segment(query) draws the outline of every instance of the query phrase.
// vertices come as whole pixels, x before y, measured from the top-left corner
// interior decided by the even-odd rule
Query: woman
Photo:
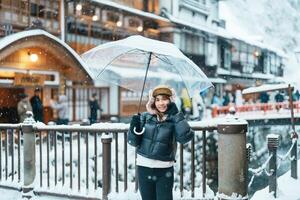
[[[128,143],[136,147],[137,147],[137,158],[136,162],[138,167],[138,175],[139,189],[143,200],[173,200],[172,193],[174,178],[174,171],[173,167],[175,160],[177,142],[183,144],[188,142],[193,138],[194,134],[184,117],[182,113],[178,111],[175,102],[175,91],[166,86],[159,86],[150,91],[149,100],[146,106],[148,112],[146,112],[141,115],[134,115],[131,120],[128,138]]]

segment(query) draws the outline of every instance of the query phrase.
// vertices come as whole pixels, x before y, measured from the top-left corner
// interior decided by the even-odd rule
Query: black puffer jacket
[[[190,127],[184,117],[182,113],[178,113],[174,115],[169,115],[163,122],[159,122],[156,115],[152,115],[146,112],[141,115],[141,125],[145,128],[145,132],[141,135],[136,135],[131,128],[129,131],[128,143],[133,146],[137,147],[137,153],[145,157],[158,160],[165,161],[174,161],[176,152],[176,142],[183,144],[188,142],[192,139],[194,135],[194,131]]]

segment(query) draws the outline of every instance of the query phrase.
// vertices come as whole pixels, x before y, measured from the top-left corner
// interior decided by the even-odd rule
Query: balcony
[[[278,69],[277,74],[275,75],[282,77],[283,77],[284,73],[284,70],[282,66],[281,65]]]
[[[254,72],[264,73],[264,69],[262,65],[255,65],[254,70]]]
[[[201,1],[193,0],[182,0],[180,1],[179,2],[179,8],[182,8],[183,7],[193,11],[199,13],[206,15],[210,14],[209,13],[209,10],[207,6],[205,6],[205,4],[199,2]]]
[[[240,61],[232,61],[231,68],[233,70],[235,70],[242,73],[243,66]]]

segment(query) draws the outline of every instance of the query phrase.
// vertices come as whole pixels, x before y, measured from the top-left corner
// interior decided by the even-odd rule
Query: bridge
[[[118,123],[103,123],[89,126],[75,125],[47,125],[40,123],[35,123],[30,114],[23,124],[0,124],[0,188],[20,192],[21,196],[28,199],[39,196],[47,196],[77,199],[118,199],[118,195],[136,194],[138,186],[136,175],[135,159],[136,155],[133,147],[127,145],[127,138],[128,124]],[[232,193],[240,194],[244,199],[248,199],[248,184],[250,188],[253,179],[266,170],[270,172],[277,167],[272,156],[266,161],[273,163],[268,170],[266,166],[256,169],[250,169],[247,174],[242,172],[247,168],[250,158],[251,145],[246,145],[246,134],[248,126],[247,122],[231,116],[206,121],[196,122],[190,122],[191,127],[196,131],[194,139],[187,145],[180,145],[177,154],[177,162],[175,168],[175,188],[174,193],[176,198],[187,199],[214,199],[214,194],[207,186],[207,166],[210,162],[210,156],[207,151],[207,145],[209,135],[218,133],[218,178],[219,182],[218,193],[224,195],[219,198],[230,197]],[[287,153],[291,158],[292,177],[297,177],[297,142],[294,138],[291,142],[291,148]],[[274,155],[279,145],[278,138],[271,135],[267,140],[270,152]],[[274,192],[276,188],[276,171],[270,175],[270,186]],[[247,176],[249,172],[253,174],[250,181]]]
[[[232,105],[219,107],[215,106],[212,110],[212,118],[217,119],[221,118],[228,116],[233,109],[234,112],[234,117],[241,118],[247,120],[250,126],[272,125],[276,124],[277,125],[286,125],[291,123],[291,113],[290,106],[289,102],[285,102],[281,103],[259,103],[247,105],[237,106]],[[300,101],[295,101],[297,102],[293,102],[294,116],[294,122],[296,125],[300,125]]]

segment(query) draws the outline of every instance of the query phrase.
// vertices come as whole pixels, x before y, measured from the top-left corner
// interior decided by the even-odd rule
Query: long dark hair
[[[151,109],[155,110],[157,115],[158,115],[158,116],[161,121],[162,117],[163,119],[164,113],[162,113],[157,109],[155,105],[156,99],[156,98],[158,95],[154,97],[154,101],[152,105],[151,103]],[[170,96],[169,95],[161,94],[161,96],[163,96],[165,98],[169,99],[170,103],[171,101]]]

